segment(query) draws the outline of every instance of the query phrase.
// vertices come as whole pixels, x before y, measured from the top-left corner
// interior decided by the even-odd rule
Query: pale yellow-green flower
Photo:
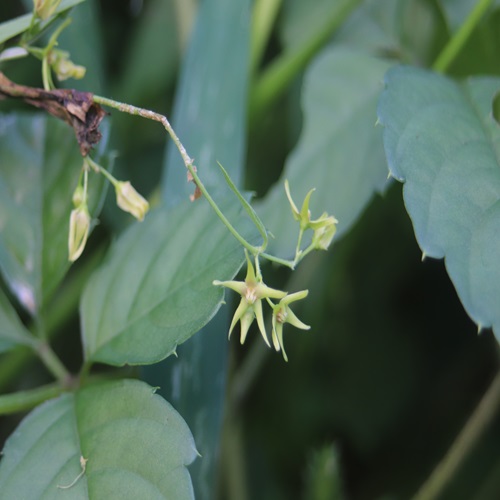
[[[327,250],[336,232],[336,226],[338,222],[336,218],[332,216],[329,216],[325,211],[320,218],[310,222],[310,226],[314,231],[312,239],[312,243],[315,249],[322,250]]]
[[[247,272],[245,281],[241,282],[237,281],[221,281],[215,280],[212,284],[232,289],[242,296],[232,320],[229,331],[229,338],[238,320],[241,324],[240,343],[244,343],[249,329],[255,318],[261,334],[266,344],[270,346],[265,328],[262,307],[262,299],[269,298],[280,299],[286,296],[286,292],[274,289],[269,287],[263,283],[261,278],[256,276],[253,264],[247,255]]]
[[[273,344],[276,351],[281,351],[286,362],[288,359],[284,348],[283,335],[283,327],[284,323],[289,323],[297,328],[309,331],[310,327],[297,318],[289,306],[290,303],[303,299],[308,295],[308,290],[304,290],[295,293],[289,294],[282,298],[278,304],[273,307],[272,328],[273,328],[272,335]]]
[[[70,78],[81,79],[85,76],[86,70],[84,66],[74,64],[70,59],[70,55],[69,52],[56,49],[53,49],[50,53],[48,61],[52,69],[55,73],[59,81],[62,81]]]
[[[45,20],[52,16],[55,12],[61,1],[62,0],[34,0],[34,8],[37,16],[43,20]]]
[[[336,232],[336,225],[338,224],[338,220],[334,217],[329,215],[325,212],[317,219],[311,221],[311,214],[309,208],[310,198],[315,189],[311,189],[307,194],[304,200],[301,210],[299,211],[292,198],[290,192],[288,180],[285,180],[285,191],[291,207],[294,218],[299,221],[301,230],[311,229],[314,231],[312,239],[313,248],[320,250],[327,250]]]
[[[117,201],[117,205],[123,210],[131,214],[141,222],[149,209],[149,204],[133,187],[129,181],[124,182],[118,180],[115,184],[115,188]]]

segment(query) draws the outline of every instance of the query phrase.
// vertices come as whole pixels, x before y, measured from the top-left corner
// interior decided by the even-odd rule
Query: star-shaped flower
[[[286,296],[286,292],[271,288],[264,284],[260,275],[256,275],[253,265],[246,252],[247,266],[247,272],[245,281],[241,282],[237,281],[221,281],[215,280],[212,284],[232,289],[242,296],[231,323],[229,333],[229,338],[235,326],[240,320],[241,326],[240,343],[244,343],[249,329],[254,319],[257,319],[257,323],[262,336],[267,345],[270,346],[264,324],[262,308],[262,299],[268,298],[281,299]]]
[[[297,328],[309,331],[310,327],[297,318],[289,306],[290,303],[303,299],[308,295],[308,290],[304,290],[287,295],[281,299],[279,303],[273,307],[272,328],[273,328],[272,335],[273,344],[276,351],[281,351],[286,362],[288,359],[284,348],[283,335],[283,323],[289,323]]]

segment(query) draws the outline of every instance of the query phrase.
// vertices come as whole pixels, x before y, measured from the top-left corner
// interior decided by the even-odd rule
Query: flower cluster
[[[293,217],[299,222],[301,233],[309,229],[313,230],[311,249],[320,250],[327,250],[336,232],[336,226],[338,222],[336,218],[328,215],[325,211],[318,219],[311,220],[311,214],[309,208],[310,199],[314,189],[310,189],[305,198],[300,212],[292,199],[290,192],[288,181],[285,181],[285,191],[292,209]]]
[[[272,323],[272,337],[273,345],[276,351],[282,351],[284,359],[288,361],[283,342],[283,323],[289,323],[298,328],[306,330],[311,328],[299,320],[291,310],[288,304],[306,297],[309,292],[306,290],[292,294],[268,287],[263,281],[259,270],[257,274],[247,252],[246,254],[247,264],[247,273],[244,281],[221,281],[215,280],[212,284],[232,289],[242,296],[231,323],[229,333],[229,338],[235,326],[239,321],[241,325],[240,341],[242,345],[245,341],[248,331],[255,318],[261,334],[266,344],[270,346],[264,323],[262,302],[265,298],[273,310]],[[279,299],[275,305],[271,299]]]

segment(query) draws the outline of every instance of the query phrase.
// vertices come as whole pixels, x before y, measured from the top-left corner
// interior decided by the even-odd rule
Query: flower
[[[310,222],[310,226],[314,231],[312,239],[312,244],[315,249],[322,250],[327,250],[336,232],[336,225],[338,222],[336,218],[328,215],[325,211],[320,218]]]
[[[55,49],[50,52],[49,58],[49,62],[59,81],[65,80],[70,78],[81,79],[85,76],[86,70],[84,66],[77,65],[72,62],[69,57],[70,56],[69,52]]]
[[[115,188],[118,206],[123,210],[131,214],[141,222],[149,209],[149,204],[133,187],[129,181],[124,182],[122,181],[116,181]]]
[[[290,303],[303,299],[308,295],[308,290],[304,290],[295,293],[289,294],[282,298],[278,304],[273,307],[272,328],[273,328],[272,335],[273,344],[276,351],[281,351],[286,362],[288,359],[284,348],[283,335],[283,323],[289,323],[297,328],[309,331],[310,327],[298,319],[289,306]]]
[[[76,261],[82,253],[86,244],[90,228],[90,224],[91,220],[86,203],[82,203],[76,208],[72,210],[70,217],[70,225],[68,241],[68,248],[69,260],[72,262]]]
[[[286,296],[286,292],[274,289],[269,287],[263,283],[261,277],[257,277],[253,266],[246,252],[247,266],[247,272],[245,281],[241,282],[237,281],[221,281],[215,280],[212,284],[232,289],[241,295],[241,299],[232,320],[229,331],[229,338],[235,326],[239,320],[241,324],[240,343],[244,343],[249,329],[254,319],[257,319],[257,323],[262,336],[266,344],[270,347],[270,345],[265,328],[262,309],[262,299],[267,298],[281,299]]]
[[[52,16],[55,12],[61,1],[62,0],[34,0],[34,8],[37,16],[43,20],[45,20]]]
[[[327,250],[336,232],[336,224],[338,224],[338,220],[334,217],[328,215],[326,211],[317,219],[311,221],[311,214],[309,208],[310,197],[314,191],[314,188],[308,192],[305,198],[300,213],[298,210],[291,196],[289,188],[289,184],[287,180],[285,180],[285,191],[292,209],[292,212],[295,219],[300,222],[300,227],[303,232],[308,229],[312,229],[314,232],[312,239],[312,248],[320,250]]]
[[[288,180],[285,180],[285,189],[287,197],[291,206],[293,215],[295,220],[299,221],[301,229],[305,230],[309,227],[310,219],[310,213],[309,206],[310,198],[315,189],[311,189],[307,194],[305,198],[300,213],[292,198],[290,193]]]

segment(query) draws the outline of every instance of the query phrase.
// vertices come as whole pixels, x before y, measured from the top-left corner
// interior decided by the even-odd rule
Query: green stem
[[[412,500],[432,500],[440,498],[446,487],[457,472],[476,444],[488,425],[490,424],[497,414],[500,407],[500,372],[498,372],[470,418],[445,456],[434,470],[429,478],[423,485]]]
[[[254,4],[252,19],[251,44],[250,53],[250,69],[252,74],[256,71],[261,61],[263,53],[266,47],[276,18],[283,0],[256,0]]]
[[[311,37],[297,49],[283,55],[272,64],[257,81],[250,96],[249,114],[250,124],[255,123],[272,101],[279,97],[293,79],[305,68],[308,63],[330,39],[332,35],[356,7],[360,4],[362,0],[345,0],[338,3],[327,18],[322,26],[317,29]]]
[[[235,194],[247,213],[258,230],[263,239],[261,246],[261,251],[263,251],[267,248],[268,242],[268,236],[267,231],[262,221],[248,201],[244,197],[233,182],[228,173],[220,163],[219,161],[218,164],[224,175],[226,182],[230,188]]]
[[[81,267],[77,267],[74,273],[69,275],[62,288],[57,294],[46,309],[45,320],[45,329],[49,339],[53,338],[55,333],[59,331],[61,326],[75,313],[81,296],[82,290],[92,270],[94,270],[101,261],[107,245],[101,245],[92,255],[90,259],[83,261]],[[0,364],[0,392],[5,390],[9,387],[26,365],[33,361],[35,351],[23,346],[3,355]]]
[[[29,390],[14,392],[16,393],[0,395],[0,415],[5,415],[29,410],[46,400],[57,397],[59,395],[63,392],[63,388],[58,383],[54,383]]]
[[[438,72],[443,73],[447,70],[450,65],[457,56],[475,28],[478,23],[492,3],[492,0],[479,0],[474,7],[465,21],[448,42],[447,44],[441,52],[433,65],[433,69]]]
[[[54,86],[53,83],[50,71],[50,67],[48,62],[48,58],[45,56],[42,61],[42,78],[44,90],[48,91],[52,90]]]
[[[36,352],[39,357],[46,367],[63,387],[67,387],[72,381],[72,377],[48,343],[44,342],[40,342],[36,348]]]
[[[71,24],[72,20],[71,18],[67,18],[63,23],[61,23],[51,36],[47,45],[44,50],[46,55],[53,49],[53,47],[57,45],[57,40],[62,31]]]
[[[252,245],[243,238],[224,215],[206,189],[196,172],[193,159],[189,157],[185,148],[175,132],[166,116],[160,114],[146,109],[137,107],[100,96],[94,95],[93,99],[96,103],[111,107],[125,113],[138,116],[155,121],[160,122],[167,131],[177,148],[187,169],[190,173],[195,183],[203,194],[214,211],[227,228],[240,244],[246,248],[253,254],[259,253],[261,249]]]
[[[290,269],[294,270],[296,264],[295,261],[292,261],[280,258],[272,255],[265,252],[263,252],[258,255],[268,260],[290,268]]]

